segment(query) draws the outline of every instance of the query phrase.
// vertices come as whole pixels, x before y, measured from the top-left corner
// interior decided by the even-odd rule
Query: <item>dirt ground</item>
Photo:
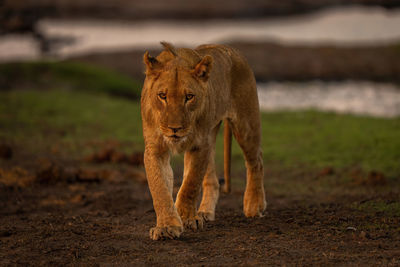
[[[398,202],[398,191],[387,189],[377,190],[388,182],[377,174],[371,174],[367,183],[356,182],[361,189],[342,190],[340,185],[327,194],[319,190],[320,179],[334,177],[334,170],[329,168],[322,170],[315,176],[305,172],[266,172],[266,183],[268,207],[266,215],[262,218],[246,219],[242,212],[242,202],[244,171],[235,174],[234,190],[230,195],[222,194],[217,209],[216,220],[206,224],[205,229],[199,232],[186,231],[179,240],[151,241],[148,232],[155,223],[155,215],[140,160],[140,153],[129,156],[109,150],[92,155],[79,162],[55,158],[36,159],[12,156],[13,149],[1,149],[0,195],[0,265],[110,265],[219,265],[235,266],[240,265],[381,265],[400,266],[400,215],[355,208],[361,204],[376,200],[390,204]],[[279,191],[272,189],[282,186],[293,189]],[[304,183],[308,183],[306,191],[300,185]],[[179,179],[176,179],[175,192],[179,186]]]

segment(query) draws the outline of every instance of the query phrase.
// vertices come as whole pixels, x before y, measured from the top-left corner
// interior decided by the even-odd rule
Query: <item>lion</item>
[[[184,48],[176,48],[167,42],[160,42],[165,49],[156,57],[151,57],[147,51],[144,55],[145,71],[146,76],[141,95],[141,112],[145,145],[144,160],[146,174],[157,219],[156,226],[150,229],[150,238],[154,240],[178,238],[185,229],[197,230],[202,229],[205,222],[214,220],[216,206],[219,196],[220,187],[215,168],[215,149],[216,137],[222,121],[224,122],[224,155],[225,191],[230,192],[230,156],[232,133],[243,151],[247,173],[247,179],[243,202],[243,210],[246,217],[261,216],[266,207],[263,179],[264,173],[261,146],[261,129],[259,105],[254,75],[245,58],[237,50],[225,45],[202,45],[194,49]],[[183,182],[177,194],[175,204],[173,198],[173,173],[170,163],[170,153],[184,153],[184,165]],[[197,201],[202,188],[202,200],[197,210]]]

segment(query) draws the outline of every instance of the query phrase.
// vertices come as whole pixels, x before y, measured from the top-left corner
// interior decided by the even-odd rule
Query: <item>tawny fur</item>
[[[259,106],[254,75],[245,59],[235,49],[221,45],[202,45],[195,49],[175,48],[170,44],[163,42],[164,51],[154,58],[145,53],[146,76],[141,97],[141,108],[145,146],[144,158],[147,177],[157,217],[157,225],[150,230],[150,237],[154,240],[179,237],[185,228],[196,230],[202,228],[204,221],[215,219],[215,209],[219,195],[219,183],[216,175],[214,158],[215,152],[215,139],[222,121],[227,124],[225,128],[232,131],[244,154],[247,171],[247,182],[244,197],[244,214],[248,217],[261,216],[266,207],[263,179],[263,167],[262,154],[260,146],[261,136]],[[174,203],[172,194],[173,184],[173,173],[169,162],[171,153],[184,153],[184,172],[182,185]],[[196,202],[201,191],[203,185],[203,195],[198,211]],[[231,134],[226,134],[226,139]]]

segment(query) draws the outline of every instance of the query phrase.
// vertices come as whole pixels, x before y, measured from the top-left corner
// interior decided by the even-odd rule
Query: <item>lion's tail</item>
[[[231,154],[232,136],[232,132],[227,119],[225,119],[224,122],[224,180],[225,182],[223,191],[228,194],[231,190],[230,175],[231,177]]]

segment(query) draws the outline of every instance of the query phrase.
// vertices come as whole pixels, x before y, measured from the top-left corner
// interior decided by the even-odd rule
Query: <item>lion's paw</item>
[[[199,216],[196,216],[192,218],[182,218],[183,224],[185,228],[190,229],[194,231],[200,230],[203,229],[204,224],[204,220],[203,217]]]
[[[154,227],[150,229],[150,238],[154,240],[172,239],[179,238],[183,231],[183,227],[181,226],[168,226],[164,227]]]
[[[265,210],[267,206],[267,204],[265,200],[265,195],[262,191],[262,193],[254,194],[250,194],[249,195],[247,191],[245,192],[244,205],[243,209],[246,217],[263,217],[263,213]]]
[[[214,221],[215,219],[215,213],[207,212],[203,212],[199,211],[198,214],[199,217],[203,218],[203,219],[205,222],[210,221]]]

